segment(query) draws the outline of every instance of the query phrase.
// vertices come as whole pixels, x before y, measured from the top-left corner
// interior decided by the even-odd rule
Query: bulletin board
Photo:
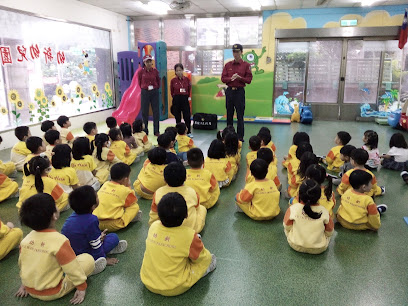
[[[113,88],[113,66],[110,31],[62,21],[58,21],[14,11],[0,9],[0,131],[12,129],[17,126],[40,123],[45,120],[53,120],[62,115],[72,116],[82,114],[90,113],[114,107]]]

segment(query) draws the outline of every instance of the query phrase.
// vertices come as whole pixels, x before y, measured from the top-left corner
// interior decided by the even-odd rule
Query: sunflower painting
[[[24,102],[22,100],[18,100],[15,104],[17,109],[22,110],[24,106]]]
[[[8,113],[8,111],[6,107],[2,106],[0,109],[0,113],[3,115],[7,115]]]
[[[96,93],[98,90],[98,88],[96,84],[92,84],[91,89],[94,94],[96,94]]]
[[[34,103],[29,103],[28,106],[30,117],[30,122],[33,122],[35,117],[34,111],[36,107]]]
[[[13,103],[13,109],[11,112],[14,116],[14,122],[16,126],[19,126],[21,122],[20,115],[21,117],[21,113],[18,111],[21,110],[24,108],[24,103],[20,98],[14,102]]]
[[[105,90],[105,91],[109,91],[111,87],[110,86],[110,85],[107,81],[104,86]]]
[[[61,98],[62,102],[64,103],[68,101],[68,97],[64,94]]]
[[[51,100],[50,104],[52,107],[56,107],[57,104],[56,104],[55,100]]]
[[[77,85],[75,91],[77,95],[80,95],[82,91],[82,87],[79,85]]]
[[[19,94],[17,90],[10,90],[8,93],[8,98],[10,102],[14,104],[19,100],[20,100],[20,98]]]
[[[65,95],[63,88],[61,86],[57,86],[56,88],[56,92],[55,90],[57,96],[61,98]]]
[[[35,100],[40,100],[43,95],[44,97],[44,93],[42,89],[41,88],[37,88],[36,90],[35,88]]]

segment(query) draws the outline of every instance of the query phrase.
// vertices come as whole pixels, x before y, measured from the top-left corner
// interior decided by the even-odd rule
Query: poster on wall
[[[114,105],[112,86],[113,81],[110,32],[105,30],[32,16],[22,13],[0,10],[0,62],[1,66],[0,77],[0,131],[11,129],[17,126],[39,123],[45,120],[52,120],[61,115],[69,116],[93,112],[113,107]]]

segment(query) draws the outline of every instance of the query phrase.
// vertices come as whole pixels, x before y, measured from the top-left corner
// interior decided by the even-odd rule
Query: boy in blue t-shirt
[[[116,254],[123,253],[127,247],[127,240],[119,240],[118,236],[114,233],[106,234],[106,230],[101,232],[99,228],[99,219],[92,213],[99,203],[98,195],[91,186],[82,186],[71,192],[69,196],[69,203],[74,212],[68,217],[63,226],[61,233],[67,237],[70,241],[71,246],[76,255],[87,253],[93,256],[95,260],[95,269],[93,274],[97,274],[103,271],[107,265],[115,265],[119,260],[115,258],[109,258],[105,256],[108,254]]]

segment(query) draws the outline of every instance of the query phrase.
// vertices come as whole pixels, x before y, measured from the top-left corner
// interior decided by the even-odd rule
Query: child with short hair
[[[342,176],[342,180],[340,184],[337,189],[338,195],[343,195],[346,191],[352,188],[350,184],[349,178],[352,172],[358,169],[363,170],[369,173],[372,177],[371,185],[372,189],[366,195],[373,196],[377,196],[381,195],[385,193],[385,186],[378,186],[376,178],[371,171],[365,168],[365,165],[369,157],[368,152],[363,149],[354,149],[351,154],[350,161],[354,168],[348,171]]]
[[[204,169],[207,169],[211,171],[217,180],[220,188],[224,187],[229,186],[231,182],[229,178],[232,170],[231,164],[226,157],[225,146],[223,142],[218,139],[212,141],[208,150],[207,156],[204,163]]]
[[[339,176],[333,180],[333,184],[337,186],[341,183],[341,179],[344,174],[349,170],[353,168],[353,167],[350,161],[351,152],[357,148],[352,145],[345,145],[340,151],[340,159],[345,162],[344,163],[340,168]]]
[[[378,147],[378,135],[375,131],[371,130],[368,130],[364,132],[363,140],[364,144],[362,148],[368,152],[369,156],[369,158],[366,164],[366,167],[370,170],[376,170],[381,164],[380,155]]]
[[[339,131],[336,136],[334,140],[336,146],[331,149],[327,155],[324,161],[327,165],[327,169],[333,171],[337,172],[341,169],[340,168],[344,163],[340,158],[340,152],[341,148],[349,143],[351,139],[351,137],[349,133],[344,131]]]
[[[51,160],[53,168],[51,170],[47,176],[55,180],[64,191],[65,193],[69,194],[75,189],[79,187],[79,181],[76,170],[70,166],[72,161],[71,155],[72,151],[70,146],[66,144],[61,144],[56,146],[55,146],[52,152],[53,154]]]
[[[170,148],[173,146],[174,142],[172,141],[172,137],[170,132],[164,133],[159,135],[157,139],[158,145],[160,147],[166,150],[166,164],[168,164],[172,162],[178,162],[180,161],[176,154],[172,152],[171,152]]]
[[[56,222],[59,218],[59,212],[53,199],[49,194],[41,193],[33,196],[26,200],[21,208],[20,215],[20,219],[21,223],[33,229],[22,241],[20,245],[20,253],[18,262],[20,268],[21,286],[16,294],[17,297],[26,297],[29,295],[34,298],[46,301],[56,300],[66,295],[76,288],[77,290],[70,302],[73,304],[79,304],[84,300],[87,286],[86,279],[93,271],[95,266],[93,257],[88,254],[83,254],[76,256],[70,245],[68,238],[56,231]]]
[[[70,132],[69,128],[71,125],[71,123],[68,117],[63,115],[57,119],[57,124],[61,127],[60,131],[61,139],[61,143],[64,144],[72,144],[74,139],[74,137],[72,133]]]
[[[105,183],[99,191],[98,196],[100,200],[98,205],[92,213],[99,218],[99,228],[102,230],[115,231],[127,227],[129,223],[136,222],[141,220],[141,212],[138,205],[137,198],[134,191],[130,189],[130,176],[131,170],[129,166],[124,163],[118,163],[112,166],[110,174],[111,176],[111,180]]]
[[[388,169],[400,171],[408,170],[408,146],[404,136],[402,133],[394,133],[390,139],[389,144],[390,150],[386,154],[381,157],[383,158],[382,165],[383,167]]]
[[[185,122],[181,122],[176,124],[177,131],[178,135],[177,134],[176,139],[178,143],[178,148],[179,152],[178,155],[183,161],[183,162],[187,160],[187,151],[190,149],[195,147],[193,139],[192,139],[186,135],[187,133],[187,128]]]
[[[3,175],[9,176],[16,173],[16,167],[14,163],[10,161],[11,162],[2,163],[4,162],[0,160],[0,173],[5,174]],[[3,141],[3,140],[1,136],[0,137],[0,145]]]
[[[27,156],[25,160],[25,164],[29,162],[33,157],[38,156],[42,153],[45,153],[46,151],[46,147],[44,141],[39,137],[35,136],[31,136],[26,140],[26,144],[28,151],[29,149],[31,153]]]
[[[101,184],[96,177],[97,172],[96,169],[96,165],[94,159],[91,154],[89,139],[85,137],[79,137],[74,140],[72,150],[72,154],[73,158],[70,165],[76,172],[80,185],[88,185],[93,187],[96,191],[100,189]]]
[[[46,120],[41,123],[41,131],[45,132],[44,133],[44,135],[43,139],[46,143],[47,146],[48,144],[48,143],[45,138],[45,133],[49,130],[55,130],[57,129],[53,121],[49,120]]]
[[[126,240],[119,240],[118,236],[114,233],[106,234],[106,230],[102,233],[99,227],[99,219],[91,213],[99,206],[99,199],[97,193],[89,186],[81,186],[69,195],[69,205],[74,211],[66,220],[62,228],[61,233],[67,237],[76,255],[86,253],[92,255],[95,261],[95,269],[93,275],[102,272],[108,265],[112,266],[118,263],[118,259],[106,257],[109,254],[117,254],[122,253],[126,250],[128,245]]]
[[[177,133],[177,128],[174,126],[170,126],[165,129],[165,133],[168,133],[171,137],[172,144],[170,148],[170,151],[175,154],[177,155],[178,153],[178,143],[176,139]]]
[[[138,175],[137,179],[133,185],[136,193],[145,199],[151,200],[153,198],[153,194],[161,187],[166,185],[164,178],[164,169],[166,166],[166,157],[167,159],[166,151],[162,148],[156,147],[148,152],[148,157]]]
[[[250,167],[251,175],[255,178],[254,181],[250,183],[246,183],[245,187],[236,195],[235,199],[238,212],[244,212],[249,217],[254,220],[271,220],[279,214],[280,210],[279,206],[280,192],[278,191],[274,182],[266,177],[268,170],[268,164],[263,159],[257,159],[252,162]]]
[[[305,152],[300,159],[300,162],[299,167],[295,174],[291,176],[291,180],[289,181],[288,182],[288,194],[290,198],[296,196],[298,192],[298,190],[302,182],[305,180],[306,176],[306,171],[309,166],[314,164],[318,164],[319,160],[315,154],[311,152]]]
[[[121,132],[119,128],[114,128],[109,131],[109,137],[111,138],[112,142],[110,148],[110,149],[116,156],[118,158],[124,163],[128,165],[132,165],[134,161],[135,161],[137,157],[136,153],[131,151],[128,145],[123,141],[123,137]]]
[[[377,230],[381,227],[380,215],[387,210],[387,206],[383,204],[376,206],[371,196],[367,195],[372,191],[372,182],[374,178],[369,172],[368,170],[364,170],[356,169],[350,174],[349,179],[352,189],[348,189],[341,197],[341,203],[336,214],[337,220],[345,228],[356,230]]]
[[[23,231],[19,228],[15,228],[14,224],[11,222],[7,222],[5,225],[0,219],[0,260],[2,260],[6,255],[10,253],[10,251],[18,247],[23,237]]]
[[[188,214],[188,209],[185,198],[177,192],[172,192],[163,196],[157,206],[159,220],[151,224],[146,241],[146,248],[140,273],[140,276],[143,283],[151,292],[165,296],[173,296],[182,294],[192,287],[197,281],[215,269],[216,265],[216,257],[209,252],[204,246],[199,236],[194,230],[189,227],[184,225],[184,221]]]
[[[284,195],[289,198],[290,198],[294,196],[296,192],[299,185],[295,183],[301,181],[298,175],[298,171],[300,166],[300,162],[301,158],[304,154],[308,152],[313,153],[313,149],[310,143],[304,142],[297,144],[297,148],[295,153],[295,157],[292,157],[290,161],[287,166],[288,183],[288,187],[287,194]],[[291,189],[291,185],[292,183],[293,187]]]
[[[273,163],[273,157],[274,159],[273,151],[268,148],[265,147],[258,150],[257,155],[257,159],[261,159],[265,161],[267,163],[268,167],[268,171],[266,177],[268,179],[272,180],[275,184],[278,190],[280,190],[282,186],[278,176],[277,170],[277,166]],[[256,180],[254,177],[251,173],[250,169],[248,169],[246,176],[246,182],[247,184],[252,182]]]
[[[52,196],[59,211],[64,211],[69,209],[68,200],[68,196],[55,180],[47,176],[51,169],[49,159],[45,156],[36,156],[30,160],[28,164],[25,164],[24,169],[25,177],[22,184],[19,195],[19,200],[15,206],[20,210],[23,202],[32,196],[39,193],[46,193]]]
[[[272,150],[274,157],[273,162],[276,166],[278,162],[278,160],[275,153],[276,148],[271,139],[271,136],[270,131],[268,128],[264,127],[262,127],[258,133],[257,135],[261,140],[261,148],[267,148],[271,150]]]
[[[241,155],[238,150],[239,140],[237,133],[233,132],[230,132],[225,136],[224,141],[226,156],[227,160],[231,163],[232,168],[229,175],[229,179],[231,182],[236,179],[237,174],[240,166],[241,159]]]
[[[296,132],[293,137],[292,144],[292,145],[289,149],[288,155],[284,156],[284,160],[282,163],[283,167],[287,168],[292,159],[296,159],[296,151],[299,144],[303,142],[311,144],[310,143],[310,139],[309,135],[305,132]]]
[[[133,126],[133,135],[136,140],[138,146],[142,148],[143,148],[144,152],[146,152],[150,151],[152,147],[152,143],[149,140],[147,135],[144,130],[144,125],[143,120],[139,119],[136,119],[133,123],[132,128]]]
[[[183,184],[186,180],[186,169],[182,164],[173,162],[166,166],[164,170],[164,178],[167,184],[166,186],[161,187],[154,193],[151,208],[149,215],[149,225],[159,219],[158,214],[157,205],[163,196],[172,192],[177,192],[183,196],[187,204],[188,213],[182,225],[192,228],[195,232],[200,233],[204,227],[207,213],[207,210],[204,206],[200,205],[199,195],[193,188]]]
[[[51,160],[52,156],[53,149],[54,149],[56,145],[61,144],[60,132],[59,132],[56,130],[51,129],[45,133],[44,137],[48,145],[46,145],[46,149],[45,153],[50,160]]]
[[[285,214],[283,223],[285,235],[290,246],[295,250],[302,253],[317,254],[323,253],[328,247],[332,235],[334,231],[334,224],[332,219],[326,208],[318,204],[321,194],[321,188],[318,183],[311,179],[306,179],[299,188],[299,195],[300,203],[294,204],[288,208]]]
[[[31,151],[27,148],[26,144],[26,140],[30,137],[31,137],[31,133],[29,127],[25,126],[20,126],[15,128],[15,136],[20,141],[16,143],[13,147],[11,151],[10,158],[12,163],[13,162],[14,163],[17,171],[23,171],[23,169],[26,157],[30,154],[31,154]]]
[[[95,140],[95,145],[96,149],[94,150],[93,155],[96,166],[96,177],[102,186],[109,178],[111,168],[114,164],[122,162],[117,158],[115,154],[109,149],[109,135],[102,133],[96,135]]]
[[[134,137],[132,134],[132,126],[128,123],[125,122],[120,125],[120,130],[122,134],[123,138],[123,140],[128,146],[131,150],[132,152],[136,153],[137,156],[143,156],[144,152],[143,148],[138,146]]]
[[[223,141],[221,142],[225,142],[225,136],[229,133],[236,133],[236,131],[233,125],[227,125],[223,130],[219,130],[217,133],[217,139]],[[242,150],[242,145],[243,141],[239,140],[238,143],[238,153],[240,154]]]
[[[249,148],[251,151],[246,155],[247,171],[249,171],[251,163],[256,159],[257,159],[257,151],[260,149],[261,145],[261,139],[257,136],[251,136],[249,140]]]
[[[86,134],[87,134],[86,136],[89,140],[91,144],[94,141],[95,137],[98,133],[98,131],[97,126],[95,122],[87,122],[83,125],[83,129]]]
[[[110,129],[117,128],[118,128],[117,123],[117,122],[116,118],[115,118],[111,116],[106,118],[106,124],[108,128],[107,134],[109,134]]]
[[[188,163],[191,168],[186,170],[187,174],[186,178],[185,185],[192,187],[196,191],[199,196],[200,201],[200,205],[201,205],[208,209],[215,205],[219,197],[220,193],[220,189],[217,181],[214,175],[208,170],[203,168],[204,161],[204,157],[202,151],[198,148],[192,148],[187,153],[187,157]]]

